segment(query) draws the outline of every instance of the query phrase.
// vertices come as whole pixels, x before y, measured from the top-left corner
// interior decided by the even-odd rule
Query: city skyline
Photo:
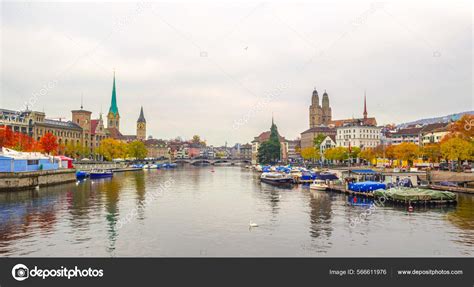
[[[325,89],[329,95],[334,118],[362,117],[364,90],[367,94],[367,108],[370,115],[376,117],[379,124],[398,123],[472,110],[471,73],[471,36],[466,37],[470,24],[469,4],[466,0],[457,6],[445,4],[408,10],[403,4],[369,2],[352,6],[337,4],[292,5],[276,4],[193,5],[137,4],[48,4],[2,3],[2,31],[1,108],[17,109],[47,86],[45,96],[39,96],[32,109],[46,112],[47,116],[70,118],[70,111],[80,107],[82,97],[84,107],[97,118],[100,111],[106,116],[110,104],[113,68],[117,71],[117,99],[121,117],[121,130],[126,134],[133,134],[142,104],[147,118],[147,134],[159,138],[191,137],[197,133],[211,145],[237,142],[244,143],[270,127],[272,112],[281,133],[291,140],[308,128],[308,108],[314,86],[322,94]],[[248,121],[236,129],[235,122],[246,117]],[[102,17],[101,25],[91,20]],[[424,19],[416,18],[422,11]],[[284,48],[280,40],[285,39]]]

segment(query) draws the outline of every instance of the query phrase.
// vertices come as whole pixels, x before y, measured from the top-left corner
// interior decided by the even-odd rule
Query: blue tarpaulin
[[[386,187],[385,183],[376,182],[372,181],[365,181],[363,182],[350,183],[349,186],[349,190],[353,191],[362,192],[370,192],[379,189],[386,189]]]
[[[373,170],[369,169],[359,169],[355,170],[351,170],[352,173],[363,174],[375,174],[377,173]]]

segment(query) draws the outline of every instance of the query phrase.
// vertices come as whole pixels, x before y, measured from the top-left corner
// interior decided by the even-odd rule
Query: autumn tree
[[[376,158],[376,156],[375,152],[373,148],[365,148],[367,149],[363,149],[359,154],[359,158],[365,160],[370,163],[370,162]]]
[[[409,165],[412,165],[414,160],[418,158],[420,154],[420,151],[419,146],[413,143],[404,142],[397,145],[395,146],[394,151],[395,156],[397,159],[409,161],[408,162]]]
[[[474,160],[474,148],[473,143],[464,139],[458,137],[454,137],[449,139],[441,144],[440,148],[442,157],[448,160],[457,160],[455,161],[464,160]]]
[[[101,141],[98,151],[98,154],[102,155],[106,160],[110,160],[118,158],[126,158],[128,153],[127,144],[123,142],[114,139],[108,138]]]
[[[347,148],[343,147],[333,147],[335,148],[330,148],[325,150],[324,153],[324,157],[329,160],[336,160],[340,161],[347,160],[349,157],[349,153]]]
[[[136,159],[143,159],[145,158],[147,154],[147,150],[145,144],[141,141],[134,141],[127,144],[128,151],[128,156],[129,156]]]
[[[451,139],[449,138],[458,137],[467,140],[471,141],[474,137],[474,115],[466,114],[465,113],[459,120],[452,123],[449,127],[449,133],[441,140],[444,141]]]
[[[56,152],[58,147],[58,145],[57,138],[51,133],[47,133],[42,137],[40,139],[40,145],[43,151],[49,154],[52,152]]]
[[[431,162],[439,162],[440,158],[442,157],[441,148],[439,143],[430,143],[432,144],[428,144],[422,147],[421,152],[421,153],[423,157]]]
[[[303,148],[301,151],[301,155],[303,159],[307,160],[311,160],[313,162],[318,159],[320,159],[320,152],[314,147],[306,147],[308,148]]]

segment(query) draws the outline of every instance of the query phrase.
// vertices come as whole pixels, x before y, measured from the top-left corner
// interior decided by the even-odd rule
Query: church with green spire
[[[107,116],[107,133],[109,137],[119,140],[128,142],[137,140],[144,141],[146,140],[146,121],[144,116],[143,107],[141,107],[140,113],[139,117],[137,121],[137,129],[135,135],[125,135],[120,132],[120,116],[117,103],[117,94],[115,78],[115,72],[114,70],[113,81],[112,94],[110,107]]]
[[[118,133],[120,130],[120,117],[117,104],[116,91],[115,76],[115,72],[114,70],[113,83],[112,96],[111,100],[111,104],[107,117],[107,127],[110,131],[110,129],[116,129]]]

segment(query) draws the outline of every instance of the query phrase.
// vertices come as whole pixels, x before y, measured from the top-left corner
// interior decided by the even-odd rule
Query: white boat
[[[146,163],[145,166],[144,164],[142,168],[144,169],[148,169],[149,167],[148,163],[147,165]]]
[[[329,186],[328,185],[325,180],[315,179],[311,185],[310,183],[310,189],[323,191],[327,190]]]

